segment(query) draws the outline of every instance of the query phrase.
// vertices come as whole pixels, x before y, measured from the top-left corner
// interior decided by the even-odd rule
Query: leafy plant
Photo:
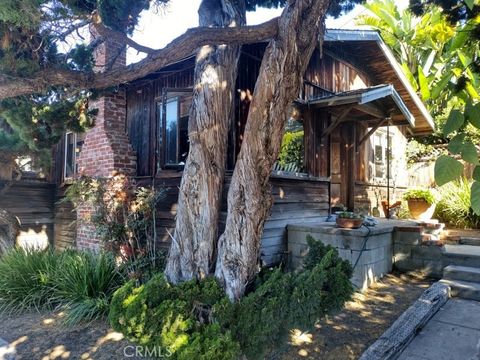
[[[423,200],[429,204],[430,205],[431,205],[436,202],[434,201],[436,200],[435,195],[432,190],[428,189],[423,189],[417,188],[419,189],[410,189],[405,192],[403,196],[403,199],[408,201],[409,200]]]
[[[442,221],[452,226],[460,228],[480,228],[480,216],[475,214],[471,206],[471,182],[465,178],[461,178],[461,179],[451,182],[439,188],[439,195],[440,199],[436,207],[436,216]]]
[[[354,219],[361,219],[365,218],[360,214],[357,214],[353,212],[349,211],[343,211],[336,214],[339,218]]]
[[[304,133],[303,128],[302,130],[286,131],[283,137],[282,141],[281,148],[278,159],[278,162],[283,169],[288,169],[288,167],[293,165],[296,170],[301,172],[304,167]]]
[[[164,197],[165,193],[163,189],[157,190],[153,188],[137,187],[134,181],[122,174],[116,174],[110,178],[100,178],[82,177],[77,180],[67,189],[65,199],[72,202],[75,206],[88,205],[93,209],[91,216],[80,220],[94,225],[96,234],[101,240],[106,249],[121,257],[123,261],[128,264],[130,277],[138,279],[150,276],[151,270],[156,271],[163,270],[165,255],[161,249],[157,249],[155,218],[156,205]]]

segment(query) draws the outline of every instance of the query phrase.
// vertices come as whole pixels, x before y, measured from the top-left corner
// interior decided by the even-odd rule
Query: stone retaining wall
[[[426,237],[422,226],[410,226],[406,227],[397,227],[393,236],[393,258],[394,268],[404,272],[413,271],[420,271],[431,277],[438,278],[442,278],[443,268],[443,255],[445,249],[441,242],[432,242]]]

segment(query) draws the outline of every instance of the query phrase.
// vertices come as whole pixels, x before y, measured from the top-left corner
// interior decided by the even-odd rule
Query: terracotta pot
[[[408,199],[408,207],[411,215],[413,219],[418,220],[422,220],[426,221],[431,219],[435,210],[436,204],[429,205],[424,199]]]
[[[363,219],[359,219],[343,218],[337,217],[336,222],[336,223],[338,227],[343,228],[356,229],[361,227],[363,223]]]

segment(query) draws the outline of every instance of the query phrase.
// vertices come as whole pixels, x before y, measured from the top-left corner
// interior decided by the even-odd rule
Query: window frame
[[[372,175],[372,179],[377,181],[386,182],[389,180],[393,180],[391,169],[395,157],[391,149],[394,137],[392,133],[388,134],[386,130],[382,129],[378,129],[378,130],[374,132],[373,137],[372,145],[373,153],[372,163],[373,163]],[[381,164],[377,165],[376,155],[377,153],[376,149],[377,145],[381,147]],[[384,176],[377,176],[377,166],[382,166],[386,169],[382,170]],[[378,138],[380,138],[380,145],[376,143]],[[390,160],[386,159],[390,154]],[[390,169],[387,169],[389,165]]]
[[[71,131],[66,131],[64,138],[65,145],[64,143],[63,168],[63,181],[73,180],[78,173],[77,164],[78,159],[77,150],[79,141],[82,141],[82,146],[79,148],[82,149],[83,148],[83,144],[85,141],[85,137],[80,139],[79,138],[79,133]],[[72,157],[73,161],[72,168],[72,174],[69,176],[67,176],[67,156],[68,142],[67,140],[69,135],[73,135],[73,152]],[[86,135],[83,132],[82,135]]]
[[[193,93],[193,88],[163,88],[161,96],[154,99],[155,103],[157,133],[156,148],[157,146],[156,157],[157,157],[156,162],[157,172],[161,170],[180,170],[184,168],[184,164],[177,163],[175,164],[166,164],[166,136],[167,104],[172,101],[177,101],[176,142],[176,156],[178,161],[180,141],[180,119],[183,117],[180,117],[181,97],[180,93]],[[169,97],[171,93],[177,94],[176,95]]]

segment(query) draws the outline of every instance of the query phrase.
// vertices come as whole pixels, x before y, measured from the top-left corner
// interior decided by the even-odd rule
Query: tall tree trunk
[[[227,151],[228,131],[233,113],[232,109],[237,73],[237,64],[240,52],[240,46],[204,46],[199,49],[196,59],[193,98],[189,121],[189,135],[190,147],[180,187],[179,200],[175,231],[167,263],[166,274],[170,281],[175,283],[194,278],[201,278],[212,272],[215,264],[214,258],[218,236],[218,220],[223,187]],[[203,0],[199,9],[200,26],[219,27],[245,26],[245,0]]]
[[[241,297],[248,283],[258,272],[260,244],[264,224],[269,214],[272,204],[271,188],[269,179],[274,163],[278,156],[290,105],[299,95],[303,76],[314,49],[318,43],[319,35],[323,37],[323,26],[325,14],[329,5],[329,0],[290,0],[280,18],[277,38],[273,39],[267,47],[256,84],[244,134],[244,140],[234,171],[228,195],[228,212],[225,231],[219,239],[216,275],[224,285],[230,299],[235,300]]]

